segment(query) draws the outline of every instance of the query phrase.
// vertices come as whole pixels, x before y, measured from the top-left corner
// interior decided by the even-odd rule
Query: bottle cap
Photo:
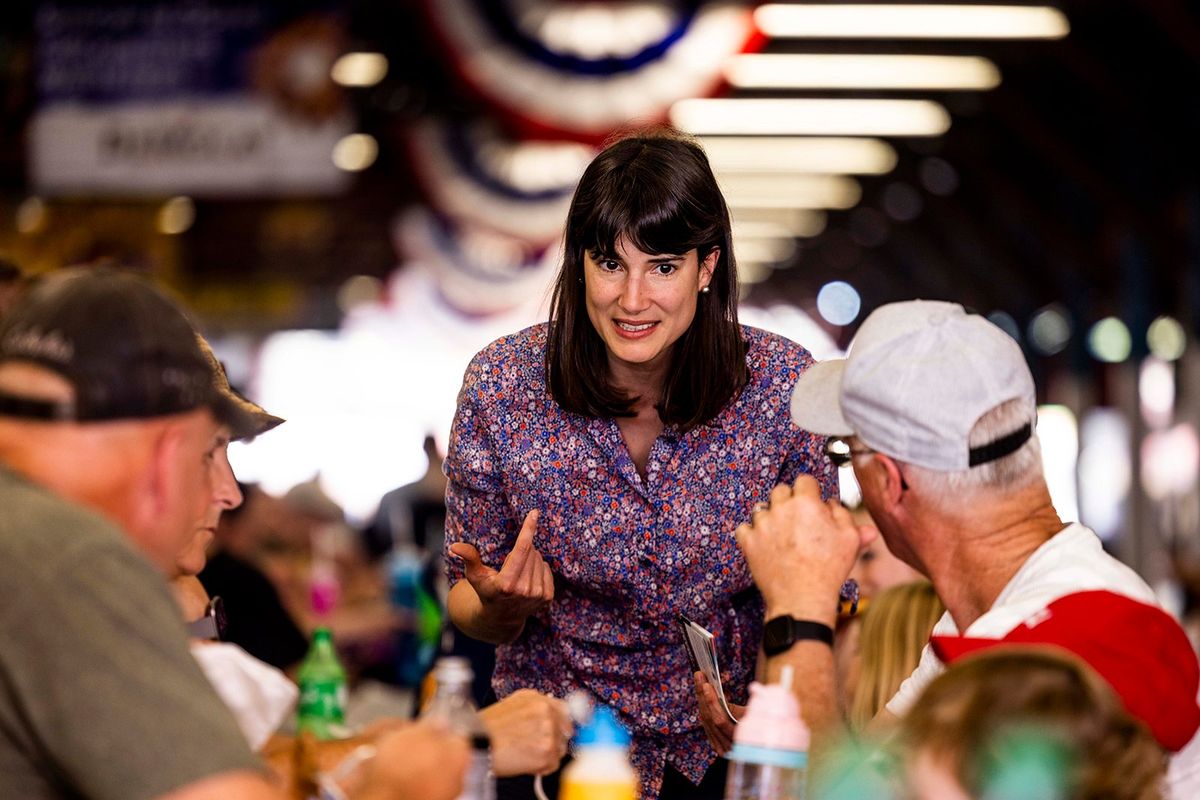
[[[576,737],[575,744],[581,748],[592,747],[606,747],[628,749],[630,742],[630,735],[621,724],[612,710],[606,706],[599,705],[595,709],[589,722],[582,727]]]
[[[438,659],[434,671],[435,679],[439,684],[462,683],[468,683],[473,680],[474,674],[469,661],[465,657],[447,656]]]
[[[794,694],[783,684],[765,685],[755,682],[750,685],[750,700],[745,715],[737,726],[734,740],[736,745],[741,745],[799,752],[807,751],[810,741],[810,732],[801,717],[799,704]]]
[[[337,606],[340,594],[340,583],[333,563],[317,560],[313,565],[310,577],[309,595],[311,608],[319,618],[324,618]]]

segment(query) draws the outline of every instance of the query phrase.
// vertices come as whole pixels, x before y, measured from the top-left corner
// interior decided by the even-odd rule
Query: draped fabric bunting
[[[729,56],[761,45],[746,3],[688,0],[641,0],[637,2],[561,2],[557,0],[424,0],[425,11],[447,57],[466,84],[487,101],[493,111],[489,119],[463,122],[429,118],[411,127],[407,142],[412,165],[433,211],[413,210],[397,218],[395,238],[402,261],[419,263],[433,274],[449,306],[471,316],[497,314],[525,302],[532,292],[543,293],[557,265],[562,228],[576,183],[597,150],[595,145],[620,127],[662,121],[674,101],[712,93],[721,87],[721,67]]]
[[[558,0],[424,0],[425,12],[460,78],[525,136],[599,141],[616,129],[632,124],[664,120],[671,103],[681,99],[712,94],[722,86],[721,66],[733,54],[760,48],[764,40],[753,25],[750,7],[743,3],[686,1],[596,2],[562,2]]]
[[[527,305],[539,306],[548,295],[549,286],[558,264],[559,250],[557,244],[537,248],[516,238],[468,223],[456,223],[414,206],[398,216],[392,229],[395,246],[407,268],[414,266],[428,270],[435,278],[441,297],[450,308],[469,316],[485,316],[509,311]]]
[[[477,227],[525,242],[533,248],[544,248],[559,239],[576,182],[596,152],[592,147],[574,142],[516,142],[500,137],[493,126],[483,122],[466,124],[429,120],[414,126],[408,139],[412,165],[434,209],[465,227]]]

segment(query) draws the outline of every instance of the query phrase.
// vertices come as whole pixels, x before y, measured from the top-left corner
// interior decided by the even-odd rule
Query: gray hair
[[[912,465],[905,465],[905,474],[909,483],[920,486],[923,494],[960,504],[964,496],[971,496],[979,492],[1013,491],[1026,488],[1043,479],[1040,443],[1036,432],[1015,452],[995,460],[960,471],[938,471]],[[1029,403],[1019,398],[1007,401],[984,413],[974,424],[969,434],[968,441],[970,447],[986,445],[1017,430],[1026,423],[1036,423],[1036,419],[1031,419]]]

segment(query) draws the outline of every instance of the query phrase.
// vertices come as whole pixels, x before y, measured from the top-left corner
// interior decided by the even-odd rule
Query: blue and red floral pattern
[[[715,758],[699,724],[690,667],[675,619],[681,612],[713,632],[731,700],[744,704],[759,650],[764,608],[732,533],[777,483],[793,481],[802,472],[816,476],[826,497],[836,496],[836,471],[823,454],[824,438],[797,429],[790,420],[789,401],[796,379],[814,361],[806,350],[785,338],[744,326],[750,381],[716,418],[681,435],[669,426],[653,444],[644,477],[638,473],[614,420],[566,413],[551,398],[544,379],[545,324],[497,340],[471,360],[461,389],[445,469],[449,479],[447,545],[462,541],[477,546],[485,563],[498,569],[511,549],[527,511],[541,509],[535,545],[556,576],[556,597],[548,611],[530,618],[517,642],[499,647],[493,685],[500,698],[526,686],[559,697],[580,688],[614,709],[634,734],[633,761],[643,780],[643,800],[656,799],[666,762],[697,783]],[[463,578],[460,564],[446,559],[451,584]]]

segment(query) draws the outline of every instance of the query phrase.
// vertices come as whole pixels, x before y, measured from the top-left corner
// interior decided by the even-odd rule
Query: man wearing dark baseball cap
[[[194,800],[280,798],[229,713],[190,655],[185,627],[164,579],[205,513],[221,496],[214,452],[229,440],[263,433],[281,421],[231,390],[221,368],[178,306],[144,279],[106,270],[64,269],[34,285],[0,322],[0,601],[0,732],[0,797]],[[443,761],[466,765],[465,743],[429,729],[415,726],[379,739],[379,756],[368,765],[362,796],[456,796],[460,774]]]
[[[827,452],[836,463],[852,465],[866,504],[890,550],[929,578],[948,609],[916,669],[877,719],[881,724],[904,714],[949,661],[1000,643],[1059,647],[1084,659],[1113,685],[1130,711],[1148,726],[1165,749],[1174,752],[1170,777],[1174,797],[1200,797],[1200,710],[1196,702],[1200,676],[1194,652],[1179,625],[1157,606],[1154,593],[1137,574],[1104,552],[1096,534],[1078,523],[1062,523],[1052,504],[1042,471],[1033,379],[1018,345],[997,326],[951,302],[913,301],[881,306],[864,321],[845,357],[811,367],[797,382],[791,406],[797,426],[831,437]],[[839,505],[823,503],[811,480],[802,477],[793,487],[776,487],[769,507],[736,533],[767,606],[764,646],[771,675],[790,665],[797,670],[796,688],[811,723],[836,726],[832,692],[832,660],[823,630],[835,623],[838,591],[865,537]]]
[[[0,414],[33,419],[86,422],[158,417],[207,407],[219,421],[229,425],[234,439],[246,439],[268,431],[283,422],[233,390],[209,345],[161,293],[144,290],[138,278],[102,270],[65,271],[55,276],[5,321],[0,346],[0,361],[16,361],[41,366],[67,380],[72,391],[69,399],[40,397],[19,391],[0,391]]]

